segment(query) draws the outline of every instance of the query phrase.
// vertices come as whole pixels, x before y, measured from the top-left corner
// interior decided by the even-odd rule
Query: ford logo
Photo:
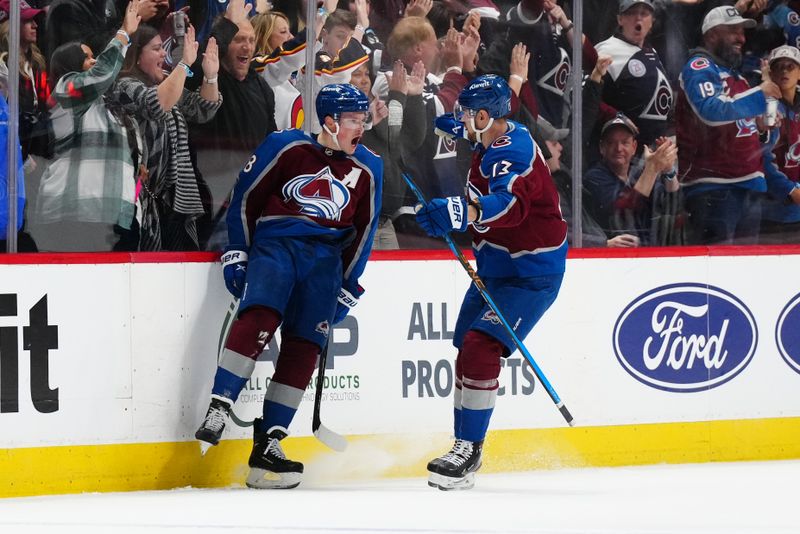
[[[776,341],[779,352],[788,365],[800,374],[800,293],[792,299],[782,311],[778,319],[776,329]]]
[[[676,392],[691,392],[705,390],[719,386],[739,374],[752,360],[757,343],[758,333],[754,317],[748,308],[735,296],[721,289],[703,284],[683,283],[660,287],[641,295],[625,308],[615,324],[613,335],[614,352],[622,367],[636,379],[654,388]]]

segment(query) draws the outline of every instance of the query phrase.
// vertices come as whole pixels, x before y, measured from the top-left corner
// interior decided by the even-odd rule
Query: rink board
[[[800,287],[792,281],[800,266],[800,250],[793,248],[682,250],[640,252],[622,257],[571,257],[560,298],[525,343],[578,424],[570,429],[518,353],[506,361],[487,446],[486,471],[657,463],[799,458],[800,450]],[[222,444],[202,458],[192,436],[206,408],[218,350],[233,308],[216,264],[203,254],[174,257],[137,254],[129,256],[95,255],[16,256],[0,266],[0,418],[0,496],[241,484],[246,474],[251,420],[259,414],[277,343],[265,351],[240,398]],[[448,447],[452,412],[453,362],[452,331],[468,278],[457,263],[440,254],[433,260],[396,259],[404,255],[377,254],[361,280],[367,291],[352,316],[334,330],[323,408],[325,424],[351,438],[349,451],[340,455],[328,452],[309,434],[314,387],[308,389],[285,446],[292,456],[307,463],[308,477],[331,470],[344,477],[416,476],[423,473],[426,460]]]

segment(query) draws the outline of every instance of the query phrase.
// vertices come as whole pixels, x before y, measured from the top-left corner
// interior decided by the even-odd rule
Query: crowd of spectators
[[[252,151],[274,130],[301,127],[315,112],[302,102],[307,87],[314,96],[325,83],[351,83],[369,95],[371,118],[361,142],[384,158],[383,206],[375,249],[442,247],[443,243],[425,236],[413,218],[415,201],[401,175],[409,172],[429,198],[463,194],[472,155],[457,126],[436,120],[453,111],[461,88],[476,75],[490,73],[505,77],[514,91],[511,118],[530,130],[561,194],[562,211],[572,233],[574,183],[581,183],[582,246],[601,247],[800,243],[800,0],[583,0],[584,27],[580,50],[573,51],[575,25],[572,16],[574,0],[0,0],[0,87],[6,95],[10,47],[19,47],[19,110],[19,135],[25,200],[18,243],[20,251],[172,251],[217,250],[224,244],[227,200],[237,176]],[[571,92],[583,78],[581,131],[572,131]],[[19,42],[9,43],[9,2],[20,2]],[[570,169],[573,136],[580,135],[584,168]],[[305,21],[308,1],[316,2],[315,34],[309,36]],[[306,46],[314,46],[315,65],[306,66]],[[573,53],[582,55],[583,73],[573,70]]]

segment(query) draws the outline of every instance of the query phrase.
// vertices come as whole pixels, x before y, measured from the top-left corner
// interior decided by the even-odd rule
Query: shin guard
[[[253,307],[244,311],[234,322],[218,362],[218,366],[212,390],[212,395],[230,400],[234,404],[241,390],[252,374],[256,360],[269,342],[281,322],[281,318],[277,311],[263,307]]]
[[[320,350],[319,346],[309,341],[293,337],[287,337],[282,340],[281,348],[275,371],[266,393],[263,408],[263,418],[261,422],[264,432],[275,426],[288,428],[298,408],[315,369],[317,360]]]
[[[499,384],[498,379],[500,371],[500,359],[503,353],[503,345],[497,340],[479,331],[471,330],[465,334],[460,357],[463,375],[462,382],[461,407],[461,425],[460,438],[472,442],[480,442],[484,440],[495,403]]]

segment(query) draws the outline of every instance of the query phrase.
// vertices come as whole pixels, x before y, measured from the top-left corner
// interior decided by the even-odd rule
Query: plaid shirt
[[[104,95],[114,82],[123,64],[125,50],[119,40],[113,38],[97,59],[96,65],[86,71],[68,73],[59,80],[52,94],[55,104],[50,113],[55,142],[54,160],[45,171],[42,177],[35,215],[39,223],[53,223],[61,221],[72,221],[116,224],[129,229],[134,216],[136,174],[134,168],[128,131],[120,120],[106,105]]]

